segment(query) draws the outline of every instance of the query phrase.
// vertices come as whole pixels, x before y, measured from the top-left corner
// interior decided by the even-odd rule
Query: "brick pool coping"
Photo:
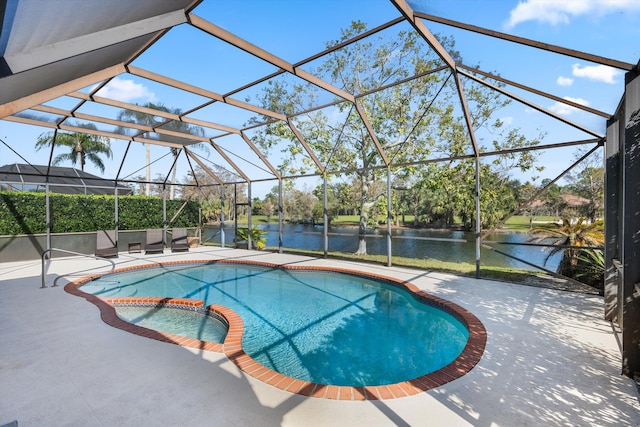
[[[286,376],[263,366],[245,353],[242,347],[244,324],[240,316],[229,308],[216,304],[204,308],[204,301],[185,298],[143,297],[130,297],[102,298],[79,290],[80,285],[96,279],[104,275],[93,275],[68,283],[65,287],[66,292],[84,298],[98,307],[103,321],[113,327],[141,336],[186,347],[215,352],[223,353],[244,373],[279,389],[293,393],[311,397],[338,400],[383,400],[412,396],[446,384],[470,372],[480,360],[485,349],[487,334],[482,322],[469,311],[456,304],[423,291],[411,283],[381,275],[354,270],[319,266],[294,266],[242,260],[189,260],[158,263],[116,269],[112,274],[135,270],[181,264],[240,264],[292,270],[325,271],[342,273],[379,280],[409,291],[417,300],[445,311],[460,320],[469,330],[469,337],[465,347],[460,355],[448,365],[438,370],[411,380],[389,385],[354,387],[319,384]],[[119,318],[116,313],[115,306],[123,304],[194,309],[219,316],[227,322],[229,328],[223,343],[215,343],[188,338],[135,325]]]

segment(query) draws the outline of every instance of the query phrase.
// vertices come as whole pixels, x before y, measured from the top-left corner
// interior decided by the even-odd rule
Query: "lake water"
[[[404,257],[426,259],[428,258],[452,262],[463,262],[475,264],[475,246],[474,233],[454,230],[396,229],[392,229],[392,255]],[[322,226],[300,225],[287,225],[283,226],[283,248],[317,250],[322,252],[324,243]],[[507,245],[491,245],[500,251],[555,271],[560,261],[560,254],[550,258],[545,266],[544,261],[548,253],[540,247]],[[331,227],[329,231],[329,252],[356,252],[358,244],[357,228]],[[535,270],[537,269],[492,251],[481,248],[481,265],[488,266],[511,267]],[[387,255],[387,229],[369,230],[367,238],[367,253],[377,255]],[[498,232],[486,238],[485,242],[525,243],[531,236],[525,233],[512,233]],[[266,231],[267,246],[278,247],[278,224],[263,224],[259,226]],[[220,235],[218,226],[203,229],[203,240],[209,240],[220,244]],[[225,243],[230,245],[233,240],[233,226],[225,227]],[[421,238],[440,239],[455,239],[466,240],[466,243],[434,240],[421,240]]]

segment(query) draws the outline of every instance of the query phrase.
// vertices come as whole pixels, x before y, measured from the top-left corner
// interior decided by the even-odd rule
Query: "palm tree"
[[[530,231],[534,235],[528,242],[555,244],[550,250],[545,259],[545,265],[550,257],[558,253],[562,252],[562,258],[557,270],[557,272],[565,276],[574,278],[578,272],[579,255],[589,248],[581,249],[575,247],[598,247],[604,245],[604,221],[600,220],[592,223],[587,223],[586,218],[582,217],[572,224],[569,219],[563,219],[561,224],[553,223],[549,223],[544,226],[535,228]],[[562,247],[563,246],[571,246],[570,248]]]
[[[161,124],[165,120],[157,121],[155,116],[145,113],[137,111],[125,109],[118,114],[118,120],[133,123],[139,124],[154,128]],[[204,136],[204,131],[202,127],[198,126],[194,126],[182,121],[172,121],[162,127],[165,129],[198,136]],[[181,116],[182,112],[180,109],[172,109],[167,107],[162,104],[157,104],[149,102],[143,105],[143,107],[149,108]],[[146,195],[150,194],[151,179],[150,166],[151,162],[150,155],[150,146],[146,142],[146,178],[147,182],[146,189]],[[170,190],[170,199],[174,198],[174,184],[176,180],[177,171],[174,167],[172,174]],[[185,139],[174,137],[170,135],[163,135],[163,139],[172,142],[183,143]],[[199,143],[188,146],[191,148],[198,148],[204,150],[208,155],[208,150],[206,145],[202,143]],[[171,152],[175,159],[180,153],[179,149],[172,147]],[[118,132],[123,133],[127,133],[123,127],[118,127]]]
[[[40,135],[37,140],[35,147],[36,151],[55,145],[69,148],[68,152],[60,154],[53,158],[52,165],[56,166],[63,162],[68,161],[75,167],[78,162],[81,170],[84,171],[86,162],[89,161],[103,173],[105,169],[104,164],[100,156],[105,154],[108,158],[112,158],[112,153],[110,145],[110,139],[106,137],[78,132],[70,133],[60,133],[48,132]],[[79,127],[91,130],[97,130],[94,124],[82,124],[77,127]]]
[[[604,251],[601,249],[595,249],[591,250],[587,249],[581,252],[578,257],[578,261],[576,277],[579,280],[599,290],[601,295],[603,294],[604,286],[604,280],[605,264]]]

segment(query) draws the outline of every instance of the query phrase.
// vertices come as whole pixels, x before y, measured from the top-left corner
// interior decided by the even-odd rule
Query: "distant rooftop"
[[[5,191],[45,191],[48,176],[49,192],[69,194],[113,194],[116,186],[120,195],[129,195],[133,193],[132,188],[118,184],[113,180],[105,179],[74,168],[23,164],[14,163],[7,165],[0,166],[0,190]]]

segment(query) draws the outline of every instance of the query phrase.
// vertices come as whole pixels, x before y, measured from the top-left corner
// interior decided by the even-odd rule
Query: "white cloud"
[[[557,102],[548,108],[553,112],[560,115],[569,115],[578,110],[578,109],[574,107],[560,102]],[[585,106],[589,106],[590,102],[581,98],[573,98],[566,95],[563,99]]]
[[[156,100],[155,94],[142,84],[134,82],[133,80],[129,79],[115,78],[103,88],[98,91],[97,95],[100,96],[111,99],[124,102],[130,102],[136,99],[144,100],[146,102],[152,102]]]
[[[556,81],[557,84],[561,86],[570,86],[573,84],[574,80],[574,79],[568,77],[560,76],[559,76]]]
[[[500,118],[500,121],[506,126],[510,126],[513,122],[513,117],[509,116],[504,117]]]
[[[611,67],[604,65],[586,66],[582,66],[579,64],[572,64],[572,75],[576,77],[583,77],[591,80],[604,82],[610,84],[615,84],[616,82],[615,77],[621,73],[620,71]]]
[[[511,10],[509,18],[505,24],[505,29],[510,29],[523,22],[532,21],[554,25],[563,24],[568,24],[572,18],[582,15],[603,15],[623,11],[627,12],[636,11],[640,11],[640,2],[635,0],[529,0],[519,1],[517,6]]]

